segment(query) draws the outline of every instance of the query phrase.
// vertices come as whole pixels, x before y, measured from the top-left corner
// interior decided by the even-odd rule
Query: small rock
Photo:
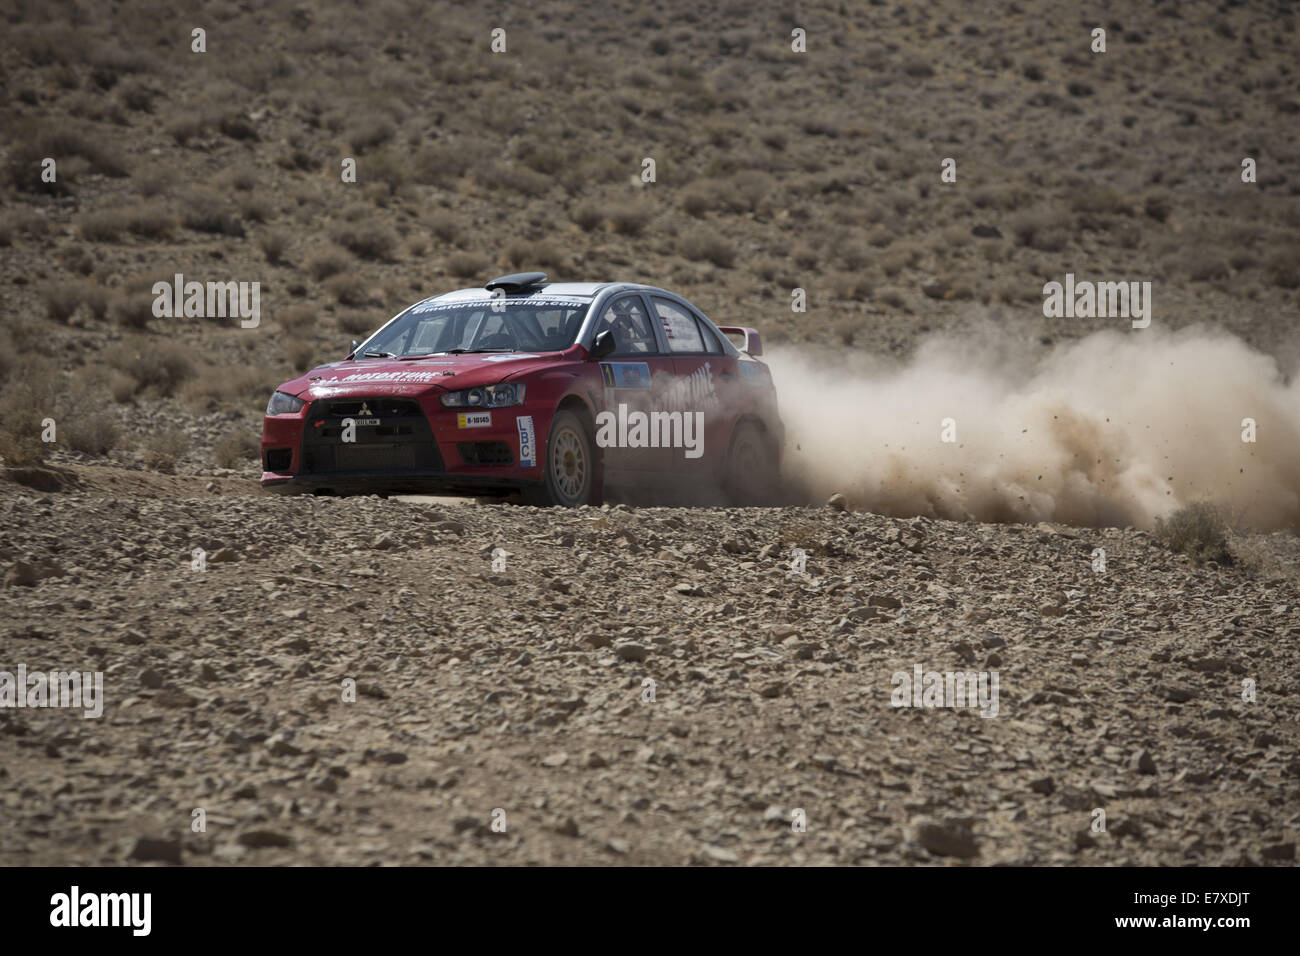
[[[846,497],[840,493],[834,493],[826,500],[826,507],[839,511],[847,511],[848,505]]]
[[[974,835],[968,825],[957,821],[939,821],[928,818],[916,818],[912,823],[916,839],[927,850],[934,855],[962,858],[972,858],[978,856],[980,851]]]
[[[284,848],[292,845],[292,841],[289,835],[279,831],[264,829],[257,829],[243,832],[239,835],[238,840],[240,844],[251,849],[266,848]]]
[[[1143,774],[1155,774],[1158,770],[1155,762],[1149,751],[1145,749],[1140,749],[1133,754],[1129,763],[1129,768]]]
[[[1296,855],[1296,843],[1293,841],[1289,842],[1279,843],[1261,848],[1261,858],[1271,860],[1294,860]]]
[[[724,848],[711,845],[705,845],[702,851],[705,856],[715,861],[725,863],[739,863],[739,856],[732,851]]]
[[[1046,795],[1050,795],[1055,792],[1056,786],[1054,780],[1051,776],[1034,779],[1029,784],[1030,791]]]
[[[38,583],[39,576],[35,566],[20,560],[14,562],[6,573],[4,581],[5,585],[31,587]]]
[[[274,756],[297,756],[301,755],[303,751],[294,745],[282,735],[277,734],[266,741],[266,746],[269,752]]]
[[[1185,685],[1175,684],[1162,684],[1157,687],[1158,692],[1165,700],[1179,703],[1191,700],[1195,695],[1194,689]]]
[[[130,860],[145,861],[158,861],[178,865],[182,864],[180,840],[175,838],[165,838],[142,836],[137,838],[136,842],[129,856]]]
[[[617,644],[614,648],[614,652],[618,660],[634,662],[642,662],[647,659],[649,652],[648,648],[639,644],[629,642]]]

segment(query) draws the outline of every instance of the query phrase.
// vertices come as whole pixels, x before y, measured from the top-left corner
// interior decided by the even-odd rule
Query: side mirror
[[[612,331],[608,329],[598,332],[594,340],[593,347],[590,353],[592,360],[598,360],[613,353],[617,346],[615,338]]]
[[[348,354],[350,356],[355,355],[356,351],[360,344],[358,340],[352,339],[350,350]]]

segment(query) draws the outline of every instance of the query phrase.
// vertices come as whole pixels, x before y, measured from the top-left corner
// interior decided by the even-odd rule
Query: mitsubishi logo
[[[369,409],[367,402],[363,400],[361,408],[358,414],[361,417],[368,417],[372,414]]]

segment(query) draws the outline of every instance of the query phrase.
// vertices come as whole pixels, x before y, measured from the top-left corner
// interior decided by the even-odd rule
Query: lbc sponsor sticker
[[[463,428],[491,427],[491,412],[476,412],[474,413],[458,413],[458,428]]]
[[[529,467],[536,465],[535,433],[532,416],[517,416],[517,426],[519,437],[519,465]]]

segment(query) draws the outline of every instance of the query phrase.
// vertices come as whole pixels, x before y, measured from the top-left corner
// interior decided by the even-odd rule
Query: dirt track
[[[452,507],[397,500],[212,496],[202,481],[153,476],[149,495],[104,496],[84,469],[81,492],[44,493],[3,481],[3,565],[11,570],[0,592],[6,668],[104,670],[105,708],[98,721],[67,710],[0,710],[0,862],[111,865],[135,859],[217,863],[860,863],[1217,864],[1294,862],[1300,789],[1293,665],[1300,648],[1300,592],[1293,580],[1193,565],[1156,547],[1143,532],[900,520],[825,509],[688,510],[607,508],[562,512],[499,506]],[[924,670],[999,672],[998,712],[891,707],[892,674]],[[791,546],[807,551],[806,578],[790,573]],[[192,548],[207,550],[207,571],[191,571]],[[1107,572],[1092,570],[1095,547],[1107,550]],[[206,833],[191,832],[194,809],[206,811]],[[1096,808],[1106,811],[1106,833],[1090,832]],[[806,811],[806,833],[791,829],[793,809]],[[506,550],[506,570],[492,571],[494,547]],[[344,679],[356,680],[356,702],[342,701]],[[1256,681],[1256,702],[1242,702],[1245,678]],[[505,811],[505,833],[491,830],[496,809]]]

